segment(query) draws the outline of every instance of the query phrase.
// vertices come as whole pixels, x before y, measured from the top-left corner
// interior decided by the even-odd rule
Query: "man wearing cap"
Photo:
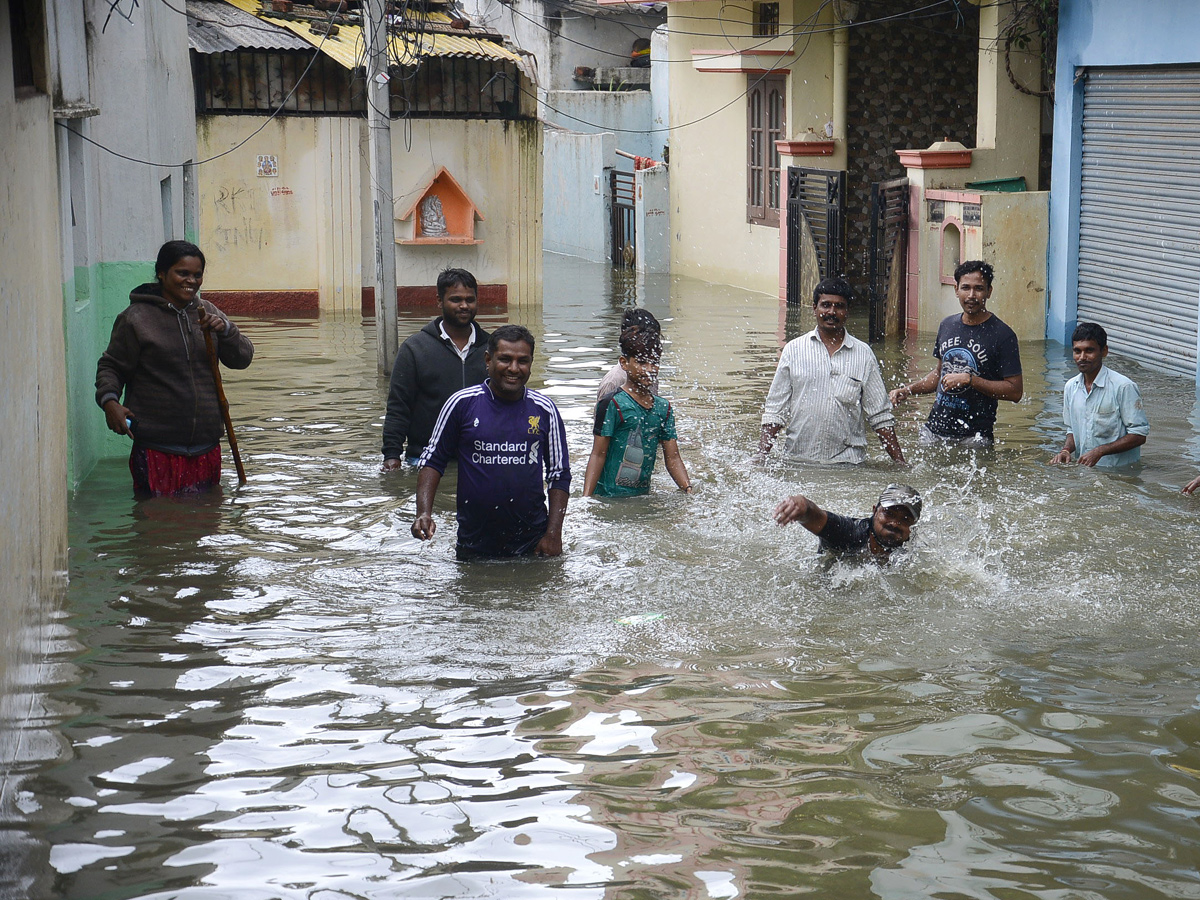
[[[908,485],[892,484],[885,489],[869,517],[856,519],[825,511],[803,495],[795,495],[784,500],[775,509],[774,518],[780,526],[796,521],[820,538],[820,551],[873,559],[879,562],[886,562],[891,554],[910,539],[912,528],[920,516],[922,501],[920,494]]]

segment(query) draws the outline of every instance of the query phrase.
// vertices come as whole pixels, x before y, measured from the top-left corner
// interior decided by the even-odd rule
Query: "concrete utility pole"
[[[390,100],[388,62],[388,31],[386,13],[386,0],[366,0],[363,9],[363,23],[367,39],[366,76],[369,138],[369,172],[373,196],[375,278],[374,283],[377,332],[378,367],[385,374],[390,373],[398,348],[397,301],[395,253],[395,230],[392,191],[392,168],[390,122]]]

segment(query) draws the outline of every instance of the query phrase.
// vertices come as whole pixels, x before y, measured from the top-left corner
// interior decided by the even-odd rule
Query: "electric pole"
[[[375,278],[374,287],[379,370],[385,374],[390,373],[398,348],[397,304],[395,251],[395,228],[392,194],[392,167],[390,121],[390,100],[386,0],[366,0],[363,7],[363,23],[367,39],[366,78],[369,139],[369,175],[371,180],[373,205]]]

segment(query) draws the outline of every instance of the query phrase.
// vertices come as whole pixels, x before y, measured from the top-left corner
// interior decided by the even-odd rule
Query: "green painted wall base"
[[[74,282],[64,285],[64,325],[66,344],[68,395],[68,477],[71,488],[76,489],[100,459],[127,456],[130,448],[130,439],[111,433],[106,427],[103,412],[94,404],[96,363],[107,345],[115,317],[127,307],[130,291],[140,284],[153,280],[154,260],[147,261],[102,263],[86,268],[76,268]]]

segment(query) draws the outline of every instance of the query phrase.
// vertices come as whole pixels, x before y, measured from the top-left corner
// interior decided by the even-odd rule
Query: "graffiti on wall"
[[[260,216],[258,208],[258,191],[240,181],[227,181],[218,184],[213,195],[214,225],[212,235],[215,251],[224,252],[241,249],[261,250],[269,243],[267,230],[270,222]]]

